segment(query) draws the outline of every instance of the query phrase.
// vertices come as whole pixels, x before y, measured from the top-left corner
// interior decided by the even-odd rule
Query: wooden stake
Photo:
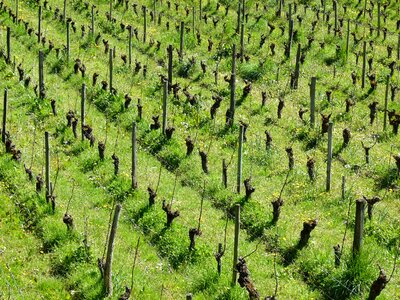
[[[110,22],[112,22],[112,7],[113,9],[112,5],[114,0],[110,0],[109,6],[109,10]]]
[[[202,16],[202,0],[199,0],[199,19],[201,22]]]
[[[172,79],[173,61],[173,49],[172,45],[169,45],[167,49],[168,55],[168,90],[171,91],[172,87]]]
[[[389,88],[390,76],[389,74],[387,75],[386,84],[385,96],[384,111],[383,129],[383,131],[386,131],[387,122],[388,104]]]
[[[153,0],[153,22],[155,26],[156,23],[156,1],[158,0]]]
[[[222,181],[225,188],[227,188],[227,171],[228,165],[227,167],[226,161],[227,160],[223,159],[222,164]]]
[[[293,37],[293,31],[294,23],[293,19],[290,19],[289,22],[289,30],[288,43],[286,51],[286,53],[285,53],[287,58],[290,58],[292,45]]]
[[[237,193],[240,194],[242,177],[242,164],[243,146],[244,130],[244,126],[242,125],[240,125],[239,141],[238,156],[238,160],[237,179]]]
[[[186,300],[192,300],[192,295],[193,294],[190,293],[186,294]]]
[[[229,119],[230,126],[233,126],[234,121],[235,109],[235,100],[236,78],[236,44],[233,44],[232,53],[232,65],[231,82],[230,86],[231,90],[230,97],[230,104],[229,115],[230,121]]]
[[[330,191],[331,185],[331,174],[332,156],[332,147],[333,129],[333,122],[331,121],[329,122],[328,133],[328,144],[327,167],[327,171],[326,186],[326,190],[327,192]]]
[[[128,57],[129,55],[128,59],[130,68],[132,64],[132,25],[129,29],[128,46],[129,47],[128,52]]]
[[[232,280],[231,285],[232,287],[236,285],[237,273],[236,269],[236,265],[238,260],[239,244],[239,240],[240,222],[240,204],[236,204],[235,209],[235,228],[234,247],[233,265],[232,270]]]
[[[350,19],[348,19],[347,22],[347,31],[346,46],[346,61],[347,63],[349,52],[350,36]]]
[[[238,0],[238,4],[237,17],[237,22],[236,33],[239,33],[240,28],[241,14],[241,0]]]
[[[336,0],[333,0],[334,17],[334,36],[337,36],[338,28],[338,19],[337,4],[338,4]]]
[[[398,35],[397,53],[397,60],[400,60],[400,32]]]
[[[41,29],[42,13],[42,6],[39,6],[38,19],[38,43],[42,42],[41,41]]]
[[[316,85],[316,77],[312,77],[311,79],[310,92],[310,124],[311,128],[314,128],[315,124],[315,103]]]
[[[82,84],[81,97],[81,138],[83,142],[84,140],[84,134],[85,116],[85,107],[86,91],[86,87],[85,83]]]
[[[91,30],[92,36],[93,38],[95,34],[95,30],[94,26],[95,28],[94,17],[94,11],[95,5],[92,5],[91,10]]]
[[[7,26],[6,42],[7,46],[7,56],[6,60],[7,64],[10,64],[11,60],[11,32],[10,27]]]
[[[109,49],[109,90],[111,94],[113,91],[113,49]]]
[[[179,61],[182,62],[183,58],[184,41],[184,22],[182,21],[180,25],[180,46],[179,57]]]
[[[46,193],[46,198],[48,201],[50,194],[51,196],[50,183],[50,158],[49,139],[49,134],[46,130],[45,135],[45,175]]]
[[[244,22],[242,22],[241,26],[240,43],[240,58],[241,62],[243,62],[244,56]]]
[[[163,116],[162,123],[162,131],[164,135],[166,134],[167,120],[167,106],[168,88],[168,81],[164,81],[163,90],[163,113],[162,118]]]
[[[132,189],[136,189],[138,187],[137,178],[137,142],[136,133],[137,129],[136,126],[136,122],[133,122],[132,135],[132,172],[131,177],[132,175],[132,181],[131,185]]]
[[[147,7],[145,6],[143,6],[143,15],[144,29],[143,42],[145,45],[147,38]]]
[[[364,89],[365,85],[366,69],[366,47],[367,43],[365,40],[363,43],[363,57],[362,74],[362,83],[361,88]]]
[[[292,82],[292,87],[293,89],[297,89],[298,87],[298,82],[300,74],[300,63],[301,49],[301,45],[299,42],[296,57],[296,61],[294,75]]]
[[[39,51],[39,96],[41,99],[44,94],[44,88],[45,90],[44,83],[44,74],[43,70],[44,60],[44,55],[42,51]]]
[[[112,277],[112,263],[114,248],[115,237],[116,235],[121,208],[122,208],[121,204],[117,204],[115,208],[113,221],[112,225],[109,239],[108,244],[106,260],[104,271],[104,283],[106,294],[106,296],[111,296],[113,292]]]
[[[195,8],[193,5],[192,12],[192,32],[194,36],[195,34],[195,19],[196,11],[195,13]]]
[[[363,199],[360,199],[356,200],[356,215],[354,232],[353,249],[353,256],[355,256],[359,254],[361,250],[363,237],[364,221],[365,204],[365,200]]]
[[[3,113],[3,114],[1,138],[2,142],[5,143],[6,139],[6,129],[7,131],[6,124],[7,116],[8,98],[8,90],[6,87],[4,90]]]

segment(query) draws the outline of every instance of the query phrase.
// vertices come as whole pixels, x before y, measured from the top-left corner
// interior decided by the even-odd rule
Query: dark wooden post
[[[239,139],[238,156],[238,160],[237,179],[237,192],[239,195],[241,190],[242,172],[242,164],[243,146],[244,130],[244,126],[242,125],[240,125]]]
[[[143,39],[143,43],[146,43],[147,37],[147,7],[145,6],[143,6],[143,16],[144,28]]]
[[[311,128],[314,128],[315,124],[315,103],[316,85],[316,77],[312,77],[311,79],[310,92],[310,122]]]
[[[355,256],[360,253],[362,245],[363,236],[364,222],[365,203],[365,199],[358,199],[360,200],[356,200],[356,215],[354,232],[353,249],[353,256]]]
[[[397,53],[397,60],[400,60],[400,32],[398,35]]]
[[[132,62],[132,25],[129,29],[129,36],[128,41],[129,45],[128,48],[129,46],[128,53],[129,65],[131,68]]]
[[[112,5],[114,0],[110,0],[109,5],[109,10],[110,22],[112,22],[112,12],[113,6]]]
[[[244,22],[241,23],[240,41],[240,61],[243,62],[244,58]]]
[[[111,94],[113,91],[113,49],[109,49],[109,90]]]
[[[172,45],[169,45],[167,49],[168,55],[168,90],[171,91],[172,87],[172,81],[173,61],[173,49]]]
[[[46,130],[45,135],[45,175],[46,193],[46,199],[51,195],[50,184],[50,158],[49,139],[49,134]]]
[[[240,204],[236,204],[235,209],[235,228],[234,247],[233,263],[232,272],[232,280],[231,285],[232,287],[236,285],[237,273],[236,269],[236,265],[238,260],[239,244],[239,240],[240,222]]]
[[[338,28],[338,19],[337,4],[338,4],[336,0],[333,0],[334,17],[334,35],[337,36]]]
[[[386,131],[387,121],[388,104],[389,88],[390,76],[388,73],[386,80],[385,100],[384,105],[384,115],[383,126],[383,130]]]
[[[378,0],[377,6],[378,22],[378,29],[377,27],[378,32],[377,33],[378,37],[380,36],[381,24],[381,2],[382,1]]]
[[[293,31],[294,23],[293,19],[290,19],[289,22],[289,30],[288,43],[287,48],[285,52],[287,58],[290,58],[292,45],[293,37]]]
[[[131,185],[132,189],[136,189],[138,185],[137,180],[137,148],[137,137],[136,139],[137,132],[136,134],[137,129],[136,126],[136,122],[133,122],[132,135],[132,173],[131,175],[132,181]]]
[[[16,0],[16,13],[15,11],[16,18],[16,22],[18,25],[19,21],[19,0]]]
[[[167,118],[167,106],[168,88],[168,81],[164,81],[163,88],[163,113],[162,118],[163,116],[162,123],[162,131],[164,135],[166,134]]]
[[[235,101],[236,78],[236,44],[233,44],[232,53],[232,69],[230,87],[231,90],[230,97],[229,120],[230,126],[233,126],[234,120],[236,99]]]
[[[331,175],[332,155],[332,149],[333,129],[333,122],[331,121],[329,122],[328,133],[328,141],[327,167],[326,189],[327,192],[330,191],[331,185]]]
[[[363,57],[362,74],[362,89],[364,89],[365,85],[366,69],[366,47],[367,43],[365,40],[363,43]]]
[[[85,83],[82,84],[81,97],[81,138],[83,142],[84,140],[84,134],[85,116],[85,109],[86,91],[86,87]]]
[[[238,4],[237,17],[237,22],[236,33],[239,33],[240,28],[241,16],[241,0],[238,0]]]
[[[91,10],[91,31],[93,38],[95,34],[95,30],[94,15],[94,11],[95,5],[92,5]]]
[[[104,269],[104,283],[106,294],[107,296],[111,296],[113,292],[112,277],[112,263],[114,248],[115,237],[116,235],[121,208],[122,208],[121,204],[117,204],[115,208],[113,220],[109,237],[107,250],[106,261]]]
[[[41,99],[44,94],[44,88],[45,90],[44,83],[44,73],[43,69],[44,61],[44,55],[42,51],[39,51],[39,95]]]
[[[295,71],[294,72],[292,82],[292,87],[293,89],[297,89],[298,87],[298,82],[300,74],[300,62],[301,50],[301,46],[299,42],[298,47],[296,57]]]
[[[6,87],[4,90],[4,94],[3,111],[2,129],[1,139],[4,144],[6,140],[6,129],[7,131],[6,124],[7,116],[8,98],[8,90]]]
[[[345,200],[346,184],[346,179],[344,175],[342,177],[341,193],[341,197],[343,201]]]
[[[7,52],[6,63],[9,64],[10,64],[11,60],[11,32],[10,27],[7,26],[6,40],[7,48]]]

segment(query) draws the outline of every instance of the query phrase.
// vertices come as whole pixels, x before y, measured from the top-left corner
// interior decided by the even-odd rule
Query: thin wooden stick
[[[139,236],[136,247],[135,252],[134,260],[132,268],[131,283],[131,291],[133,290],[134,280],[134,273],[136,262],[137,257],[138,253],[139,246],[140,240],[141,237]]]

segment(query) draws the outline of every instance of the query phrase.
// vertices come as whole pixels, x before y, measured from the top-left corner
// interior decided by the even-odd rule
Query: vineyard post
[[[343,174],[342,178],[341,193],[341,197],[343,201],[345,200],[346,184],[346,178]]]
[[[316,85],[316,77],[312,77],[311,79],[310,92],[310,122],[311,128],[314,128],[315,124],[315,103]]]
[[[44,60],[44,55],[42,51],[39,51],[39,94],[41,99],[44,93],[44,74],[43,70]]]
[[[367,43],[364,39],[363,46],[363,57],[362,74],[362,83],[361,88],[364,89],[365,85],[366,69],[366,47]]]
[[[244,125],[240,125],[239,139],[238,156],[238,160],[237,179],[237,193],[240,194],[241,187],[242,173],[242,164],[243,146],[244,129]]]
[[[184,26],[185,26],[183,21],[181,21],[180,26],[180,44],[179,57],[179,61],[182,62],[183,56],[184,40]]]
[[[222,271],[222,267],[221,258],[218,262],[217,269],[218,275],[220,276]],[[218,253],[222,253],[223,251],[223,247],[222,243],[219,243],[218,246]]]
[[[106,294],[107,296],[111,296],[113,291],[112,280],[112,263],[114,248],[114,243],[120,214],[121,210],[121,204],[118,203],[115,208],[113,220],[108,243],[107,253],[105,266],[104,271],[104,283]]]
[[[349,53],[349,49],[350,37],[350,19],[348,19],[347,22],[347,31],[346,46],[346,61],[347,63]]]
[[[68,22],[66,23],[67,27],[67,41],[66,45],[67,59],[67,63],[69,63],[70,57],[70,22]]]
[[[241,23],[240,41],[240,61],[243,62],[244,56],[244,22]]]
[[[219,63],[218,60],[216,64],[214,76],[215,82],[216,87],[218,87],[218,77],[219,67]]]
[[[202,16],[202,0],[200,0],[199,3],[199,19],[201,22]]]
[[[235,109],[235,98],[236,78],[236,44],[233,44],[232,53],[232,70],[230,86],[231,89],[230,98],[229,118],[230,126],[233,126],[234,121]]]
[[[85,107],[86,91],[86,87],[85,83],[82,84],[81,97],[81,138],[83,142],[84,140],[84,134],[85,116]]]
[[[113,49],[110,49],[109,52],[109,88],[111,94],[113,91]]]
[[[147,37],[147,7],[145,6],[143,6],[143,20],[144,30],[143,39],[143,43],[146,43]]]
[[[11,60],[11,32],[10,27],[7,27],[6,41],[7,45],[7,56],[6,60],[7,64],[10,64]]]
[[[354,232],[353,249],[353,257],[360,253],[362,245],[363,236],[364,222],[365,203],[365,199],[359,199],[357,200],[356,201],[356,216]]]
[[[46,130],[45,135],[45,175],[46,193],[46,198],[48,201],[48,197],[51,193],[50,188],[50,159],[49,140],[49,134]]]
[[[332,148],[333,128],[333,122],[331,121],[329,122],[328,133],[328,149],[327,160],[327,169],[326,186],[326,190],[327,192],[330,191],[331,185],[331,175],[332,155]]]
[[[337,6],[338,4],[336,0],[333,0],[334,16],[334,35],[337,36],[338,28],[338,17]]]
[[[94,38],[94,5],[92,5],[92,35]]]
[[[40,5],[38,9],[39,9],[38,14],[38,43],[40,43],[41,35],[41,29],[42,13],[42,6]]]
[[[301,45],[299,42],[297,51],[296,55],[296,57],[295,70],[292,85],[293,90],[298,88],[298,83],[300,72],[300,63],[301,49]]]
[[[196,14],[195,9],[195,8],[193,5],[192,12],[192,32],[194,36],[195,34],[195,12]]]
[[[192,300],[192,293],[187,293],[186,296],[186,300]]]
[[[389,88],[390,76],[388,73],[386,80],[385,100],[384,105],[384,115],[383,126],[383,130],[386,131],[387,122],[388,104]]]
[[[222,164],[222,179],[224,187],[227,188],[227,166],[226,161],[227,160],[223,159]]]
[[[382,1],[378,0],[377,7],[378,20],[378,24],[377,24],[378,26],[377,31],[378,29],[378,34],[377,32],[378,37],[380,36],[381,24],[381,2]]]
[[[241,12],[241,0],[238,0],[238,4],[237,17],[237,22],[236,33],[239,33],[240,28]]]
[[[136,130],[137,130],[136,126],[136,122],[133,122],[132,135],[132,170],[131,177],[132,181],[131,185],[132,189],[136,189],[138,185],[137,180],[137,175],[136,177],[137,169],[137,149]]]
[[[326,1],[328,0],[322,0],[323,4],[322,2],[323,6],[323,21],[326,21]]]
[[[162,118],[163,116],[162,123],[162,132],[164,136],[166,134],[167,118],[167,105],[168,87],[168,81],[165,80],[163,86],[163,113]]]
[[[129,43],[128,41],[129,45],[128,53],[129,59],[128,57],[129,61],[129,65],[131,68],[132,62],[132,25],[129,29],[129,39],[128,37]]]
[[[172,88],[172,77],[173,59],[173,49],[172,45],[169,45],[167,49],[168,55],[168,86],[169,92]]]
[[[3,111],[2,129],[2,133],[1,138],[3,143],[5,143],[6,139],[6,128],[7,110],[8,94],[8,90],[6,87],[4,90],[4,94]]]
[[[292,5],[293,4],[289,3],[288,12],[288,17],[287,15],[288,20],[292,19]]]
[[[236,204],[235,209],[235,228],[234,247],[233,263],[232,274],[232,280],[231,285],[232,287],[236,285],[237,273],[236,266],[238,259],[239,245],[239,241],[240,221],[240,204]]]
[[[19,0],[16,0],[16,14],[15,12],[16,18],[16,22],[18,25],[19,19]]]

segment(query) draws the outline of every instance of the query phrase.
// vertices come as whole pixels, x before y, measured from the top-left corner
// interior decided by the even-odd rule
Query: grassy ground
[[[178,48],[179,34],[174,27],[185,14],[182,3],[178,14],[162,5],[156,8],[164,13],[161,26],[149,24],[149,37],[162,43],[159,51],[134,39],[133,59],[147,65],[147,78],[123,65],[119,55],[127,53],[127,34],[120,29],[119,22],[137,27],[141,39],[142,19],[117,4],[112,12],[118,21],[114,26],[107,22],[104,13],[110,9],[107,2],[97,1],[96,29],[117,51],[114,67],[114,85],[119,93],[111,97],[98,86],[91,87],[91,74],[99,72],[99,81],[108,79],[108,59],[101,41],[97,47],[91,37],[80,38],[80,24],[88,25],[90,19],[81,2],[74,2],[67,10],[79,29],[71,38],[71,62],[67,63],[64,55],[58,59],[53,51],[47,54],[45,68],[47,99],[43,101],[37,99],[31,89],[24,89],[16,74],[2,62],[2,86],[10,89],[9,129],[13,141],[22,152],[23,162],[32,166],[35,175],[43,169],[43,136],[46,129],[52,134],[52,172],[54,178],[59,159],[59,174],[56,188],[57,210],[53,216],[43,197],[33,193],[34,185],[26,181],[22,166],[11,161],[8,155],[2,155],[2,169],[6,215],[16,213],[18,217],[4,221],[4,236],[16,243],[6,249],[18,249],[28,234],[28,250],[22,247],[13,266],[10,262],[15,252],[4,251],[2,270],[7,275],[1,283],[4,297],[9,293],[15,298],[95,298],[102,293],[96,258],[102,256],[109,212],[115,200],[123,203],[123,213],[116,249],[114,279],[116,295],[121,294],[125,285],[129,285],[134,246],[138,236],[143,236],[133,295],[139,298],[177,298],[191,291],[199,298],[246,298],[246,292],[229,288],[234,223],[228,222],[228,241],[222,278],[216,276],[214,254],[217,243],[223,241],[226,211],[235,203],[242,204],[242,234],[240,254],[245,255],[255,249],[259,240],[264,242],[248,260],[251,277],[262,296],[274,292],[274,251],[278,249],[279,297],[283,299],[309,299],[314,298],[339,299],[366,296],[369,286],[378,274],[377,263],[390,273],[398,239],[397,177],[394,162],[390,155],[398,152],[398,136],[383,131],[382,112],[378,113],[377,121],[370,127],[368,104],[377,100],[382,110],[387,70],[386,45],[396,46],[396,35],[389,35],[386,41],[374,36],[374,51],[369,47],[378,81],[378,89],[370,93],[352,85],[350,74],[354,69],[360,77],[361,58],[357,67],[353,53],[346,64],[344,53],[345,39],[326,34],[327,26],[320,20],[313,35],[315,40],[302,65],[298,91],[288,89],[288,75],[293,69],[295,54],[284,60],[283,45],[287,35],[287,20],[274,16],[273,3],[257,24],[253,18],[262,13],[255,11],[255,2],[248,1],[249,20],[245,28],[252,36],[245,50],[251,61],[238,64],[238,107],[235,119],[249,123],[244,151],[243,179],[250,176],[256,189],[250,200],[235,194],[236,153],[238,126],[225,128],[225,112],[229,104],[229,88],[222,78],[230,73],[230,44],[240,41],[234,33],[236,14],[232,8],[226,19],[222,8],[215,13],[215,2],[205,5],[203,13],[221,19],[217,27],[196,20],[196,26],[203,36],[199,47],[192,31],[185,36],[185,57],[181,64],[175,55],[175,77],[182,87],[188,87],[190,93],[199,95],[197,105],[191,106],[180,93],[180,101],[170,96],[169,121],[176,129],[172,139],[166,142],[159,131],[149,131],[151,116],[161,114],[162,90],[158,74],[166,74],[166,68],[158,66],[161,59],[166,61],[166,46],[171,43]],[[325,193],[326,136],[320,135],[319,115],[316,129],[309,129],[308,121],[302,122],[297,115],[299,107],[308,107],[310,76],[318,76],[317,113],[331,114],[334,125],[334,153],[332,190]],[[100,162],[96,149],[74,139],[70,128],[66,127],[65,113],[71,109],[79,112],[79,89],[83,81],[89,86],[87,120],[98,141],[107,141],[106,160]],[[373,221],[367,221],[363,254],[356,263],[351,257],[354,204],[350,208],[350,221],[347,220],[348,203],[363,196],[380,195],[384,200],[375,207]],[[2,28],[7,25],[12,27],[12,54],[37,84],[37,51],[42,47],[26,34],[22,25],[15,26],[4,12],[1,16]],[[132,119],[139,122],[139,190],[130,191],[130,131]],[[43,32],[60,49],[65,42],[65,25],[52,18],[55,6],[62,7],[61,1],[44,11]],[[294,148],[295,165],[282,196],[285,201],[278,225],[271,224],[271,201],[278,197],[287,173],[287,161],[285,148],[290,145]],[[308,246],[289,264],[304,220],[318,218],[318,225]],[[204,182],[206,187],[202,223],[203,234],[194,253],[188,251],[188,229],[196,226]],[[159,206],[163,197],[171,200],[176,175],[178,181],[173,206],[182,213],[170,230],[164,230],[165,215]],[[302,4],[296,14],[304,18],[301,26],[296,23],[299,43],[306,46],[311,22],[317,18],[309,8],[305,15]],[[70,235],[61,222],[72,190],[72,177],[75,183],[74,196],[69,209],[75,220],[76,231]],[[36,28],[37,5],[30,2],[20,4],[20,16]],[[332,245],[341,244],[347,221],[348,227],[341,267],[334,269]],[[156,207],[148,210],[146,188],[156,186],[161,161],[162,169]],[[381,299],[396,299],[399,282],[395,272],[392,280],[382,294]],[[225,97],[214,121],[209,118],[209,111],[214,93]],[[228,169],[229,189],[223,189],[221,183],[221,158],[232,161]],[[306,165],[308,155],[315,158],[317,178],[313,183],[308,180]],[[210,173],[204,176],[196,149],[207,150]],[[257,46],[261,34],[266,32],[267,21],[277,26],[262,49]],[[73,61],[78,57],[87,67],[87,79],[73,73]],[[39,261],[34,283],[25,274],[33,270],[21,262],[27,258]],[[111,155],[114,151],[121,159],[121,173],[117,178],[113,176]],[[186,157],[184,139],[188,134],[195,139],[196,147],[192,156]],[[365,164],[361,141],[371,146],[376,136],[378,142],[371,151],[370,164]],[[241,98],[244,78],[256,79],[249,97]],[[346,126],[352,133],[351,145],[342,149],[342,131]],[[90,255],[84,251],[83,240],[85,215],[91,248]],[[186,70],[189,57],[196,57],[197,63],[185,79],[177,76]],[[394,31],[396,6],[388,7],[388,29]],[[218,55],[222,58],[219,67],[220,83],[215,86],[212,72]],[[286,101],[282,120],[275,117],[279,95]],[[273,138],[273,148],[265,152],[264,132],[267,128]],[[344,113],[344,101],[350,97],[357,103],[350,113]],[[123,96],[127,92],[135,99],[128,110],[123,109]],[[346,200],[340,197],[342,174],[347,178]],[[138,119],[135,105],[140,97],[143,104],[143,120]],[[56,98],[59,116],[52,116],[49,101]],[[355,4],[348,2],[348,17],[356,17]],[[268,91],[267,107],[261,107],[261,91]],[[277,45],[277,54],[271,57],[268,45],[273,42]],[[204,76],[201,72],[199,60],[204,60],[209,68]],[[206,50],[209,32],[214,43],[211,53]],[[325,90],[333,90],[333,99],[328,103]],[[398,96],[395,101],[389,103],[389,109],[398,109]],[[351,43],[351,52],[358,52],[362,46]],[[190,30],[191,18],[190,13],[184,20]],[[365,31],[360,25],[356,34],[359,38]],[[164,30],[167,16],[171,27],[169,31]],[[279,25],[286,26],[285,34],[281,37]],[[35,218],[25,211],[26,206],[35,212]],[[390,82],[398,84],[397,70]],[[1,30],[2,45],[4,49],[5,31]],[[341,52],[335,53],[335,45],[341,46]],[[320,49],[319,42],[325,42],[325,49]],[[311,3],[316,9],[320,3]]]

